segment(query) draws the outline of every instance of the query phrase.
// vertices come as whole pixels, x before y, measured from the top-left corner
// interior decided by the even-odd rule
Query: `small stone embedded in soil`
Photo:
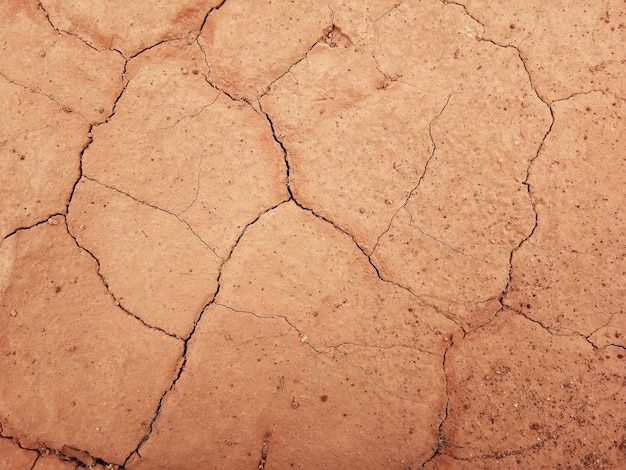
[[[88,467],[92,467],[97,461],[91,456],[87,452],[72,448],[68,446],[64,445],[61,450],[64,454],[76,459]]]

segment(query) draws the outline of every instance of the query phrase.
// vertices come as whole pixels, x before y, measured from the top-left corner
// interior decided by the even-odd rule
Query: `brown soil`
[[[626,11],[623,0],[528,2],[408,0],[314,2],[221,0],[159,2],[6,0],[0,18],[0,384],[0,468],[44,470],[82,467],[139,469],[442,469],[507,468],[626,469],[626,79]]]

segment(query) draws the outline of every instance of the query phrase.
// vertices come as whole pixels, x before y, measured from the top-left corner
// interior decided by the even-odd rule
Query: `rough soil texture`
[[[0,421],[0,469],[144,469],[477,469],[505,468],[614,469],[626,467],[626,13],[623,0],[509,2],[416,0],[367,2],[217,1],[80,2],[4,0],[0,20]]]

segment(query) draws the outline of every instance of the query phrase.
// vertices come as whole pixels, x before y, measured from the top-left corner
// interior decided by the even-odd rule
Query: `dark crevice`
[[[84,173],[83,170],[83,158],[85,153],[93,141],[93,135],[92,133],[94,125],[90,125],[87,134],[87,142],[81,150],[79,154],[79,173],[77,178],[73,185],[71,192],[66,205],[65,214],[69,214],[70,205],[73,199],[78,185]]]
[[[57,225],[53,220],[54,217],[59,216],[65,216],[65,213],[55,213],[47,216],[46,218],[36,222],[28,226],[20,227],[17,228],[5,236],[4,236],[3,240],[6,240],[20,232],[27,231],[40,225],[48,223],[52,225]]]
[[[215,11],[217,11],[225,4],[227,0],[222,0],[222,2],[215,6],[210,9],[206,14],[200,26],[198,36],[200,35],[204,28],[208,19],[210,14],[211,14]]]
[[[516,51],[519,58],[527,74],[530,86],[537,97],[548,108],[550,115],[550,122],[548,128],[544,134],[535,154],[530,160],[526,169],[525,180],[521,183],[526,187],[529,201],[534,214],[534,220],[532,228],[526,236],[511,251],[509,257],[509,271],[507,281],[499,299],[500,304],[504,306],[504,300],[510,289],[513,272],[513,258],[515,254],[534,234],[539,224],[539,216],[536,205],[535,199],[533,196],[531,184],[529,182],[531,169],[534,163],[539,157],[547,139],[553,128],[555,121],[555,116],[551,103],[547,102],[539,93],[533,82],[532,76],[529,71],[521,52],[517,47],[508,45],[504,46],[498,44],[490,40],[484,40],[493,44],[498,47],[510,48]]]
[[[218,278],[218,286],[213,297],[205,307],[203,307],[200,313],[195,321],[192,329],[187,338],[183,339],[183,350],[179,367],[173,380],[169,387],[163,392],[160,398],[155,411],[148,425],[148,429],[135,448],[127,457],[124,462],[124,466],[126,465],[133,455],[141,456],[140,450],[150,438],[154,429],[156,422],[159,418],[164,401],[168,394],[174,389],[184,370],[187,362],[187,357],[189,342],[193,337],[199,323],[206,308],[214,302],[215,297],[219,291],[219,276],[221,276],[221,269]]]
[[[422,469],[429,463],[433,461],[438,455],[443,454],[448,443],[444,427],[449,415],[449,382],[448,373],[446,369],[446,364],[449,349],[453,346],[455,340],[451,340],[450,344],[448,344],[444,351],[442,359],[442,370],[444,378],[445,390],[445,399],[443,415],[438,426],[437,438],[437,442],[432,454],[421,466]]]
[[[535,156],[528,163],[525,179],[522,184],[526,186],[528,196],[534,215],[534,222],[532,227],[528,234],[511,251],[509,257],[509,271],[506,284],[500,295],[498,300],[503,307],[511,307],[503,303],[504,299],[508,293],[511,285],[513,270],[513,258],[515,254],[533,235],[539,224],[539,218],[534,197],[533,197],[531,185],[529,182],[531,167],[540,154],[545,144],[547,138],[551,132],[555,121],[554,111],[551,105],[540,93],[534,83],[532,75],[529,70],[524,57],[519,47],[509,44],[500,44],[493,40],[480,36],[476,38],[481,41],[487,42],[499,48],[509,48],[515,51],[526,73],[531,88],[537,97],[548,109],[550,113],[551,119],[550,123],[540,143]],[[449,2],[444,0],[443,4],[453,4],[462,8],[465,14],[478,24],[485,30],[484,25],[475,17],[469,12],[465,5],[457,2]]]
[[[359,243],[354,236],[333,221],[302,204],[294,195],[290,178],[292,169],[289,161],[287,149],[277,135],[273,122],[268,113],[264,111],[259,103],[260,113],[264,114],[270,126],[273,138],[280,147],[282,151],[286,170],[286,175],[285,177],[287,190],[289,195],[289,200],[296,204],[296,206],[328,224],[343,235],[349,237],[357,248],[365,257],[379,279],[384,282],[391,284],[408,292],[413,296],[416,296],[410,289],[382,276],[378,268],[371,258],[371,254],[368,254],[364,248]]]
[[[116,113],[117,106],[122,97],[128,88],[129,82],[126,75],[127,73],[127,67],[130,60],[126,59],[123,66],[121,77],[121,81],[123,84],[122,88],[113,103],[110,114],[103,120],[98,122],[94,123],[94,126],[98,126],[103,125],[109,123]]]

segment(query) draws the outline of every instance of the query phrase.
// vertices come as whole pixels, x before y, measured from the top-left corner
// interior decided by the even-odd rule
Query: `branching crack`
[[[159,327],[154,325],[151,325],[138,316],[126,309],[112,292],[107,281],[102,272],[101,268],[101,264],[99,260],[90,250],[79,243],[75,235],[71,231],[66,217],[64,215],[64,220],[67,232],[74,241],[78,248],[79,248],[85,252],[96,262],[97,270],[97,274],[109,295],[113,300],[116,306],[118,307],[127,314],[135,319],[148,328],[155,330],[174,338],[181,340],[184,339]]]
[[[455,252],[461,255],[474,259],[483,263],[492,265],[498,267],[505,267],[509,266],[497,263],[484,259],[478,257],[468,253],[444,241],[439,239],[432,235],[426,232],[420,227],[413,223],[413,219],[412,215],[404,206],[399,209],[404,209],[409,215],[410,219],[409,226],[415,228],[426,237],[430,238],[436,242],[445,246]]]
[[[216,291],[211,299],[201,310],[198,316],[194,322],[193,327],[187,338],[183,338],[183,350],[179,367],[171,384],[162,394],[153,416],[149,422],[148,429],[135,448],[127,457],[124,462],[124,466],[128,463],[129,459],[135,454],[141,458],[140,450],[151,437],[156,422],[159,418],[164,401],[168,394],[174,389],[184,370],[187,362],[187,355],[189,343],[193,337],[199,323],[205,311],[214,301],[220,289],[220,280],[224,263],[222,263],[218,276]]]
[[[83,176],[84,179],[91,181],[113,191],[126,196],[136,202],[169,215],[175,217],[180,222],[185,225],[194,236],[204,245],[218,258],[223,260],[224,258],[217,253],[214,248],[213,248],[196,233],[189,223],[180,217],[180,215],[162,208],[154,205],[146,201],[141,200],[126,192],[118,188],[108,185],[88,176]]]
[[[430,121],[428,130],[431,143],[432,150],[427,160],[415,186],[410,190],[406,197],[402,206],[397,209],[392,216],[385,230],[378,236],[369,256],[372,256],[379,244],[382,237],[390,230],[394,220],[399,212],[403,209],[405,209],[410,199],[413,195],[420,187],[430,164],[435,155],[437,147],[433,134],[433,125],[442,115],[449,103],[453,94],[449,94],[443,106],[435,117]],[[407,209],[407,211],[410,216],[410,212]]]
[[[372,254],[368,254],[352,234],[338,225],[333,221],[311,209],[305,206],[295,197],[291,183],[291,173],[292,169],[289,161],[287,149],[277,135],[274,124],[268,113],[264,111],[259,102],[260,112],[264,114],[270,126],[274,140],[280,147],[282,151],[286,170],[286,174],[285,178],[287,189],[289,196],[289,200],[294,202],[296,206],[317,218],[329,224],[340,233],[350,238],[359,251],[364,255],[368,262],[375,272],[378,278],[382,281],[404,290],[413,296],[417,297],[410,289],[392,280],[387,279],[382,276],[378,268],[371,258]],[[434,155],[434,148],[431,157]],[[450,96],[446,103],[447,106]]]

